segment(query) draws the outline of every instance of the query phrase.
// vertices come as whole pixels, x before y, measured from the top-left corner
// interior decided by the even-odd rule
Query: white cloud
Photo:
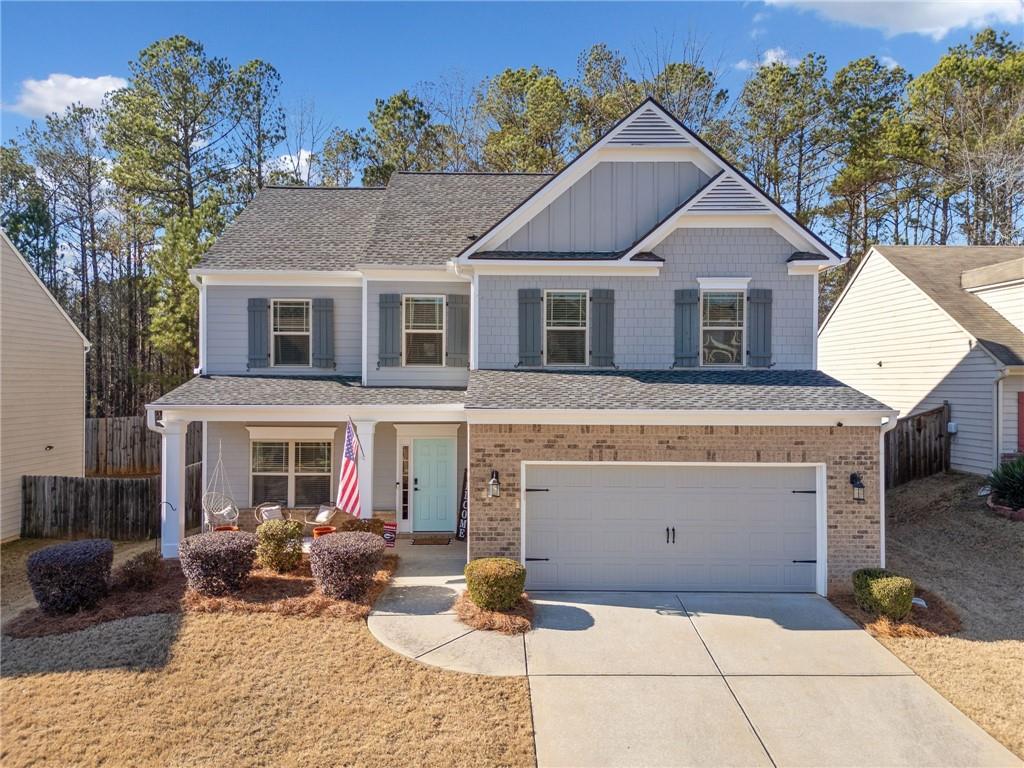
[[[785,49],[781,47],[774,47],[768,49],[761,54],[758,59],[754,61],[743,59],[736,63],[736,68],[744,71],[755,69],[777,63],[782,63],[788,66],[794,66],[799,63],[799,58],[791,57]]]
[[[887,55],[879,55],[878,58],[881,64],[883,64],[886,68],[891,70],[896,68],[900,66],[897,60]]]
[[[271,170],[276,170],[291,173],[297,172],[300,178],[306,179],[309,172],[309,168],[312,155],[309,149],[300,148],[298,153],[287,153],[279,156],[270,161],[269,166]]]
[[[26,79],[21,82],[21,91],[16,102],[4,108],[31,117],[42,117],[54,112],[61,112],[68,106],[74,103],[79,103],[88,107],[99,107],[106,93],[127,86],[127,80],[109,74],[93,78],[54,73],[49,75],[45,80]]]
[[[888,37],[906,34],[917,34],[940,40],[953,30],[965,27],[980,28],[989,25],[1018,25],[1024,22],[1024,3],[1019,0],[915,0],[910,2],[891,0],[854,0],[849,2],[830,0],[764,0],[768,5],[792,7],[801,10],[812,11],[825,19],[851,25],[881,30]]]

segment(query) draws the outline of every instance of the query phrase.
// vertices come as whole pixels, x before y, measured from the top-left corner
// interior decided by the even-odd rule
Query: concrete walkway
[[[463,587],[464,547],[418,547],[400,541],[401,565],[393,585],[382,597],[367,621],[371,631],[385,646],[422,662],[459,671],[495,675],[529,675],[538,766],[1021,766],[1021,762],[917,677],[908,667],[819,596],[688,593],[535,593],[535,629],[523,638],[470,630],[451,613],[452,602]]]

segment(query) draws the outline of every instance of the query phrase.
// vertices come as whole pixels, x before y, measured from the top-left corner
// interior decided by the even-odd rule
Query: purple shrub
[[[385,545],[382,537],[366,532],[329,533],[312,541],[310,552],[310,564],[313,577],[317,586],[324,595],[338,599],[357,599],[365,594],[372,582],[374,575],[381,566]]]
[[[89,539],[59,544],[42,549],[32,554],[27,560],[27,575],[34,596],[43,612],[49,614],[65,614],[95,607],[108,592],[113,555],[113,543],[108,539]]]
[[[179,544],[179,556],[182,571],[190,588],[204,595],[215,596],[238,590],[243,586],[253,567],[256,555],[257,537],[252,533],[237,531],[215,531],[187,537]]]

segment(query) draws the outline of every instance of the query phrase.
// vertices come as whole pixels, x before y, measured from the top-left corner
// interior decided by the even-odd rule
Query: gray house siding
[[[528,251],[616,251],[629,247],[708,181],[708,177],[690,162],[601,162],[499,246],[495,250]]]
[[[789,276],[786,261],[793,251],[792,245],[769,228],[677,229],[654,250],[667,261],[657,277],[596,277],[480,276],[479,281],[479,368],[513,368],[518,361],[517,300],[519,288],[564,289],[609,288],[615,290],[615,364],[621,368],[644,369],[670,368],[674,362],[674,290],[681,288],[698,288],[697,277],[750,277],[749,288],[765,288],[773,291],[772,316],[772,355],[774,367],[782,369],[813,369],[815,276]]]
[[[402,366],[377,368],[379,341],[379,299],[381,294],[424,295],[446,295],[453,294],[470,295],[470,283],[464,282],[368,281],[367,286],[367,384],[382,386],[466,386],[468,379],[468,368],[458,367],[428,367]]]
[[[334,298],[334,331],[335,369],[278,366],[259,369],[259,374],[360,375],[361,335],[361,289],[357,287],[277,286],[222,286],[212,285],[207,287],[206,306],[206,369],[208,373],[227,374],[247,373],[248,329],[247,302],[249,298],[296,298],[308,299],[327,297]]]

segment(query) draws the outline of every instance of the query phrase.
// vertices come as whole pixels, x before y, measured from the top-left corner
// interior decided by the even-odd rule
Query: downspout
[[[880,450],[879,454],[880,464],[879,502],[880,512],[880,568],[885,568],[886,562],[886,548],[885,543],[886,523],[885,500],[886,489],[885,474],[885,435],[897,426],[897,416],[895,415],[883,422],[880,431]]]
[[[206,366],[206,335],[205,331],[206,321],[206,288],[205,281],[200,280],[193,270],[189,270],[188,275],[189,280],[199,291],[199,332],[198,347],[199,363],[198,367],[194,368],[193,373],[197,375],[201,375],[205,372]]]
[[[994,458],[993,469],[998,468],[1001,463],[1001,456],[1003,409],[1004,380],[1009,376],[1009,370],[1004,366],[999,372],[995,380],[994,393],[995,400],[993,409],[994,423],[993,436],[994,434]]]

